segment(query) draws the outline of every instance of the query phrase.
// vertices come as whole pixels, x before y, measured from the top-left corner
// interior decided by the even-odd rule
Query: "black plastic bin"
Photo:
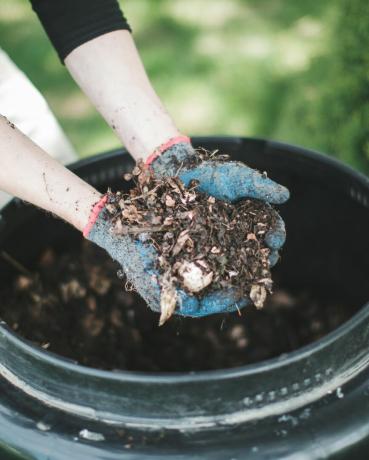
[[[367,458],[369,450],[369,303],[369,183],[365,177],[331,158],[290,145],[255,139],[215,137],[193,139],[196,145],[219,150],[260,170],[267,170],[270,176],[290,188],[291,200],[280,209],[288,228],[288,242],[276,272],[283,285],[298,289],[308,288],[323,295],[332,290],[362,307],[348,322],[315,343],[271,360],[233,369],[193,373],[151,374],[132,372],[110,372],[84,367],[35,347],[19,338],[2,322],[0,327],[0,459],[141,459],[224,459],[283,458],[305,459],[326,458]],[[74,232],[64,224],[14,199],[0,214],[0,246],[26,262],[34,257],[46,243],[69,237]],[[102,191],[114,183],[133,165],[127,154],[112,152],[76,163],[71,168]],[[0,283],[8,282],[7,266],[0,261]],[[22,237],[22,229],[27,221],[28,237]]]

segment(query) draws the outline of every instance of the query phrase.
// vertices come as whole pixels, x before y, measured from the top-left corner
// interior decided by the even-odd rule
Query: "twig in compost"
[[[2,249],[1,254],[2,258],[7,262],[14,268],[23,274],[27,276],[32,277],[33,275],[30,271],[19,262],[7,252],[3,250]]]
[[[165,232],[173,230],[173,228],[166,227],[162,226],[158,227],[151,226],[153,227],[136,227],[132,226],[132,227],[127,228],[124,233],[125,234],[137,234],[146,233],[161,232]]]

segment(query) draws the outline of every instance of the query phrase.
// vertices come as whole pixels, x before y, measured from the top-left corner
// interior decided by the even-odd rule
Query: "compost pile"
[[[233,204],[216,199],[197,190],[198,182],[193,180],[186,189],[178,177],[156,178],[151,170],[141,163],[134,168],[131,174],[124,175],[126,180],[134,180],[135,186],[130,189],[129,193],[109,191],[107,205],[112,232],[117,235],[129,235],[153,245],[159,255],[156,267],[160,275],[159,282],[161,289],[161,325],[173,314],[176,304],[176,289],[181,288],[191,295],[201,297],[210,291],[233,288],[239,298],[249,297],[257,308],[262,308],[267,295],[272,289],[272,282],[268,258],[270,251],[264,242],[265,236],[275,222],[277,213],[270,205],[256,200],[246,199]],[[197,161],[211,158],[220,161],[227,159],[225,155],[220,158],[202,150],[201,156],[196,157]]]
[[[74,240],[68,237],[54,247],[45,247],[34,260],[29,260],[23,269],[16,260],[7,263],[7,282],[0,283],[0,317],[18,334],[47,350],[72,359],[84,365],[108,370],[117,369],[144,371],[194,371],[227,368],[262,361],[291,351],[320,338],[343,323],[359,309],[361,304],[354,305],[340,294],[333,297],[331,292],[312,292],[300,289],[293,291],[278,281],[277,272],[274,293],[268,297],[263,308],[259,310],[247,307],[241,310],[241,317],[238,312],[195,319],[175,316],[162,327],[157,327],[157,314],[149,309],[137,293],[124,290],[124,283],[115,275],[119,267],[103,250],[76,234]],[[0,274],[5,276],[5,269]]]

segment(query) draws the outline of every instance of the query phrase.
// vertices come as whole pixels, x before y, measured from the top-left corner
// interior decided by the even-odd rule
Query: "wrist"
[[[153,169],[154,173],[159,176],[174,176],[187,158],[195,154],[195,153],[190,140],[187,136],[180,135],[170,139],[166,142],[155,149],[153,153],[146,160],[145,164]]]
[[[105,193],[105,195],[100,195],[100,199],[93,204],[91,208],[90,206],[90,211],[87,219],[86,219],[82,229],[83,236],[88,239],[91,231],[99,217],[107,202],[108,197]]]
[[[171,175],[173,171],[175,172],[182,161],[186,158],[194,153],[189,136],[180,135],[169,139],[158,147],[150,154],[145,163],[148,166],[153,167],[154,170],[161,175]],[[106,205],[108,198],[107,194],[103,195],[94,195],[93,200],[90,204],[82,222],[77,228],[81,230],[85,238],[89,238],[90,233]]]
[[[157,147],[147,158],[144,165],[148,166],[152,164],[157,158],[172,147],[180,143],[187,144],[191,145],[191,141],[189,137],[184,135],[179,135],[177,136],[169,139],[169,140],[162,144]]]

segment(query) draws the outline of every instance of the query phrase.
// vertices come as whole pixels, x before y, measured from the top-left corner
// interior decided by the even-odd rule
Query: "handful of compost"
[[[181,289],[190,294],[202,297],[208,292],[233,288],[239,298],[250,297],[256,307],[262,308],[267,292],[271,292],[272,284],[269,259],[271,250],[265,244],[265,237],[279,217],[275,210],[269,205],[256,200],[247,199],[234,204],[225,202],[197,191],[198,181],[192,180],[186,189],[178,177],[170,177],[156,178],[150,169],[141,164],[135,167],[132,174],[125,175],[126,180],[134,179],[135,185],[128,194],[123,192],[109,193],[106,208],[110,216],[111,230],[117,236],[132,235],[136,240],[150,244],[154,247],[158,255],[155,267],[158,272],[158,282],[161,288],[161,311],[163,315],[162,321],[170,317],[174,311],[177,303],[177,290]]]
[[[134,187],[127,193],[109,191],[97,206],[101,208],[97,219],[88,235],[90,239],[106,249],[112,257],[120,262],[129,280],[153,310],[161,312],[160,324],[164,323],[173,313],[189,316],[202,316],[214,313],[235,311],[251,303],[260,309],[272,287],[270,269],[278,259],[278,251],[285,241],[284,223],[269,203],[282,203],[289,197],[287,189],[241,163],[229,161],[228,157],[202,151],[194,151],[190,144],[182,142],[173,145],[162,154],[145,164],[138,164],[130,174],[125,174],[125,179],[134,181]]]

